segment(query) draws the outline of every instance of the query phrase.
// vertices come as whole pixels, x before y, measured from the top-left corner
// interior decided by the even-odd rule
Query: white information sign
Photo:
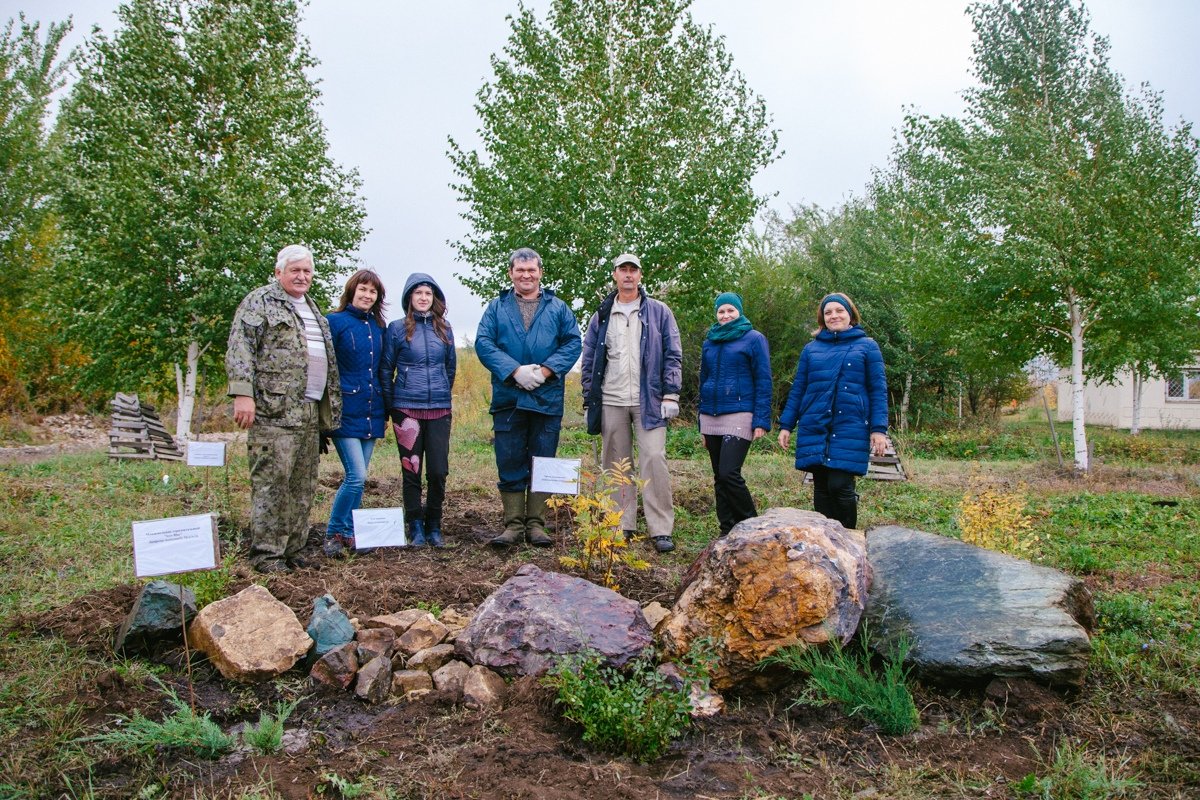
[[[532,466],[531,491],[575,495],[579,494],[579,476],[582,464],[582,459],[534,457]]]
[[[384,547],[402,547],[407,545],[403,508],[372,508],[352,510],[355,544],[356,549]]]
[[[219,550],[216,518],[213,513],[133,522],[132,531],[135,573],[138,578],[201,570],[217,569],[219,562]]]
[[[189,441],[186,447],[187,465],[209,467],[225,465],[225,442],[211,442]]]

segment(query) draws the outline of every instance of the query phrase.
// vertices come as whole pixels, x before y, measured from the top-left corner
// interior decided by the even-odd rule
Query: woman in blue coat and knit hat
[[[348,280],[336,311],[327,315],[338,367],[343,404],[341,427],[330,434],[344,470],[344,478],[334,497],[323,549],[327,556],[339,556],[345,548],[354,549],[353,510],[360,507],[369,464],[376,442],[385,436],[387,414],[378,377],[378,370],[383,350],[385,290],[379,277],[373,270],[363,269],[355,272]]]
[[[453,331],[446,318],[445,296],[435,280],[426,273],[413,273],[407,279],[402,297],[403,319],[392,322],[387,329],[380,375],[385,402],[390,412],[402,465],[403,498],[410,545],[443,547],[442,512],[449,466],[452,391],[456,370],[456,352]],[[421,470],[425,473],[427,493],[422,506]]]
[[[740,471],[752,443],[771,429],[772,378],[767,340],[744,315],[742,298],[736,293],[726,292],[718,295],[714,303],[717,321],[712,325],[702,346],[700,373],[699,409],[699,427],[709,454],[714,477],[714,488],[720,535],[724,536],[739,522],[757,515],[756,506]]]
[[[860,327],[859,311],[846,293],[832,293],[819,302],[814,340],[803,347],[796,373],[780,422],[779,446],[787,450],[793,428],[797,428],[795,467],[813,474],[814,510],[850,528],[857,528],[857,498],[854,478],[867,472],[870,454],[882,456],[887,448],[888,402],[884,363],[879,345]]]

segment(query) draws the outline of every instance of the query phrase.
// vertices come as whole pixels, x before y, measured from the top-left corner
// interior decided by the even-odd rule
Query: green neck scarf
[[[736,340],[752,329],[752,325],[749,319],[744,316],[739,317],[725,324],[714,323],[710,328],[707,335],[707,339],[714,342],[722,342]]]

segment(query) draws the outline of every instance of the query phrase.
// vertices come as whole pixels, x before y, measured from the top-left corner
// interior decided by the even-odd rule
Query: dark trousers
[[[404,415],[400,412],[392,412],[400,417],[400,421],[393,424],[402,465],[402,485],[406,520],[424,520],[428,528],[440,527],[449,465],[448,458],[452,417],[448,415],[434,420],[422,420]],[[423,510],[421,479],[423,467],[427,486],[426,502]]]
[[[533,457],[552,457],[556,455],[561,427],[561,417],[514,409],[509,409],[493,413],[494,446],[498,473],[498,487],[501,492],[525,492],[529,486]]]
[[[857,528],[857,502],[858,496],[855,490],[855,475],[844,471],[815,465],[810,471],[813,477],[814,495],[814,510],[841,523],[845,528],[852,529]]]
[[[713,472],[717,516],[720,528],[720,535],[724,536],[740,521],[757,516],[755,505],[741,472],[742,467],[752,442],[735,436],[704,435],[705,447],[709,454]]]

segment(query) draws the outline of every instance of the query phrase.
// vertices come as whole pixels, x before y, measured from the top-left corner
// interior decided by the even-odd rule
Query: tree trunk
[[[1071,369],[1072,391],[1072,435],[1076,471],[1087,472],[1090,468],[1085,425],[1085,406],[1083,360],[1084,356],[1084,336],[1082,311],[1078,297],[1072,290],[1068,290],[1068,299],[1071,327]]]
[[[1141,375],[1136,370],[1132,373],[1133,383],[1133,397],[1130,432],[1131,436],[1140,434],[1140,416],[1142,396],[1143,382]]]
[[[187,365],[186,377],[177,361],[174,365],[177,385],[178,409],[176,431],[176,439],[191,440],[191,426],[195,402],[195,396],[199,359],[207,349],[207,345],[201,349],[197,341],[193,340],[188,344],[187,353]]]

